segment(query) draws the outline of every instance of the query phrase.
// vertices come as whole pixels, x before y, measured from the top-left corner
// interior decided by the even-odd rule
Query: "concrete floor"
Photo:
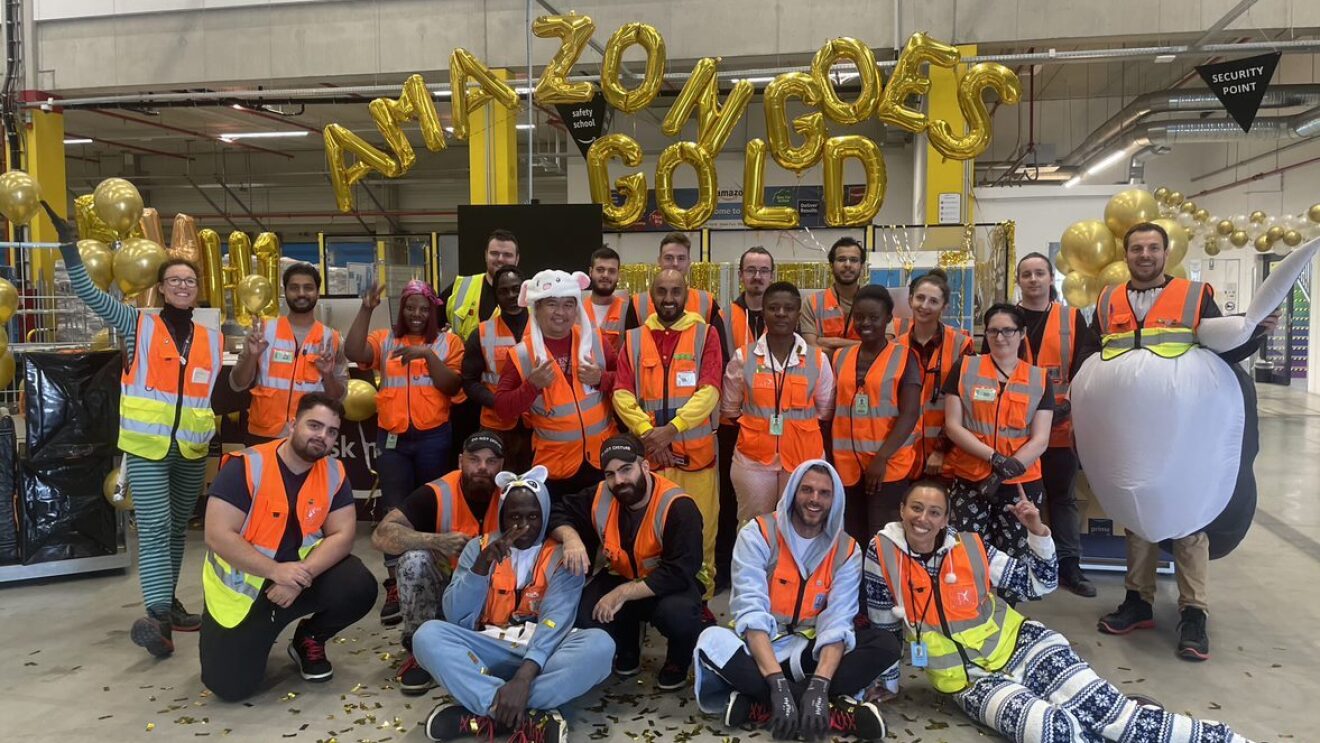
[[[396,632],[383,630],[373,616],[338,639],[329,649],[337,676],[321,686],[301,682],[279,645],[272,654],[265,691],[246,704],[230,705],[211,698],[199,683],[195,636],[179,635],[175,657],[158,663],[129,642],[128,628],[141,611],[135,574],[120,574],[0,587],[0,741],[179,741],[223,737],[239,740],[370,743],[425,740],[419,726],[443,692],[407,699],[391,686],[392,669],[399,663]],[[1098,671],[1124,689],[1156,697],[1169,708],[1227,722],[1255,741],[1313,740],[1314,710],[1307,700],[1320,690],[1320,646],[1313,630],[1320,625],[1320,597],[1306,590],[1320,583],[1320,398],[1294,390],[1264,387],[1260,391],[1262,452],[1256,466],[1261,504],[1251,533],[1231,558],[1213,564],[1211,632],[1214,658],[1203,665],[1186,664],[1173,656],[1176,593],[1172,578],[1161,578],[1156,630],[1118,639],[1097,634],[1094,620],[1122,600],[1121,574],[1096,574],[1101,596],[1091,601],[1062,592],[1028,608],[1028,613],[1067,635]],[[690,695],[654,693],[649,672],[630,682],[608,682],[569,711],[573,740],[635,741],[768,739],[767,733],[717,732],[716,722],[701,717]],[[893,740],[969,742],[989,738],[909,670],[901,698],[883,707]],[[190,607],[202,607],[198,576],[203,549],[197,534],[188,553],[180,596]],[[653,673],[660,655],[650,647],[645,668]],[[373,555],[363,533],[357,554]]]

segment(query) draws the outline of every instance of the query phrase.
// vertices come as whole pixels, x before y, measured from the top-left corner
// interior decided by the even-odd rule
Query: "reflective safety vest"
[[[833,366],[836,376],[836,401],[832,437],[835,466],[844,484],[850,486],[858,483],[895,425],[899,414],[899,391],[911,351],[908,347],[890,341],[876,358],[862,380],[856,376],[860,346],[843,347],[835,353]],[[906,479],[913,468],[915,427],[901,447],[890,456],[885,469],[885,483]]]
[[[933,686],[942,693],[955,693],[969,686],[968,668],[973,664],[991,672],[999,670],[1007,664],[1015,648],[1024,617],[997,597],[990,580],[989,560],[980,537],[973,533],[959,533],[959,541],[943,556],[936,579],[932,578],[925,565],[902,550],[881,533],[872,538],[883,576],[903,616],[905,633],[909,640],[925,643],[928,658],[926,673]]]
[[[893,317],[891,321],[887,334],[891,339],[896,339],[910,332],[913,323],[911,318],[907,318]]]
[[[682,331],[668,367],[664,366],[650,327],[633,328],[625,333],[623,352],[629,355],[634,371],[634,387],[638,404],[647,415],[653,426],[667,425],[683,405],[687,404],[700,388],[701,363],[709,329],[706,323],[696,323]],[[709,422],[680,433],[675,438],[670,450],[679,458],[681,470],[696,472],[710,467],[715,462],[715,442],[714,429],[718,424],[718,413],[714,412]]]
[[[439,534],[454,532],[460,533],[472,538],[499,530],[499,521],[498,492],[493,492],[483,518],[479,521],[469,507],[462,491],[461,482],[462,470],[457,470],[426,484],[434,493],[436,500],[436,520],[434,533]],[[458,556],[456,553],[451,559],[451,568],[457,568]]]
[[[486,278],[485,273],[469,276],[460,276],[456,278],[451,295],[446,301],[445,309],[451,332],[457,335],[465,341],[478,327],[481,321],[479,315],[481,294]]]
[[[777,375],[772,371],[769,351],[764,358],[754,353],[754,344],[743,347],[744,400],[739,420],[740,430],[736,446],[746,457],[766,465],[771,464],[778,453],[782,469],[791,472],[806,459],[824,459],[824,445],[815,402],[815,397],[823,353],[813,346],[807,346],[797,365],[788,367],[785,374]],[[777,408],[781,420],[782,434],[772,435],[772,420]],[[780,398],[776,406],[776,376],[780,376]]]
[[[797,633],[814,638],[816,617],[826,608],[835,573],[856,553],[857,543],[842,530],[838,532],[830,549],[809,577],[803,578],[802,572],[778,527],[778,513],[756,516],[757,525],[770,550],[767,573],[770,610],[776,621],[779,636]]]
[[[962,362],[959,390],[962,407],[962,426],[979,440],[1006,457],[1013,456],[1030,438],[1032,420],[1045,393],[1046,381],[1045,371],[1020,360],[1004,388],[1000,390],[996,368],[989,354],[965,357]],[[948,454],[948,462],[956,476],[969,481],[981,481],[993,473],[990,463],[955,446]],[[1021,477],[1005,480],[1003,484],[1014,484],[1034,481],[1042,477],[1038,458]]]
[[[831,288],[818,291],[807,296],[807,301],[813,312],[815,320],[815,329],[818,337],[841,338],[861,340],[851,320],[851,312],[845,313],[842,309],[836,289]]]
[[[566,479],[576,474],[584,461],[599,469],[599,454],[602,443],[617,432],[610,407],[598,387],[585,385],[578,379],[579,359],[579,345],[583,341],[581,329],[575,325],[572,329],[569,376],[565,376],[558,364],[554,364],[554,381],[540,392],[525,417],[532,429],[533,463],[546,466],[550,479]],[[523,379],[527,379],[537,366],[529,332],[521,344],[517,345],[509,357]],[[592,362],[604,369],[607,363],[602,338],[598,332],[592,331],[590,337]]]
[[[1126,285],[1106,287],[1101,293],[1096,305],[1098,324],[1102,337],[1102,359],[1109,360],[1136,348],[1144,348],[1164,358],[1175,358],[1184,354],[1198,343],[1196,331],[1201,320],[1201,308],[1206,292],[1213,293],[1209,285],[1174,277],[1163,288],[1143,320],[1138,320],[1130,304]]]
[[[341,345],[340,333],[315,321],[300,347],[296,341],[291,324],[287,317],[281,316],[276,323],[266,325],[263,336],[268,346],[259,359],[254,385],[251,389],[252,400],[248,415],[248,429],[251,434],[270,438],[288,434],[287,427],[294,419],[298,404],[304,393],[325,391],[322,377],[315,362],[328,346],[333,354],[338,355]]]
[[[480,346],[484,361],[484,370],[481,376],[481,383],[494,395],[511,352],[518,342],[497,310],[494,316],[480,325],[478,330]],[[480,418],[480,424],[482,428],[500,431],[512,430],[517,424],[517,420],[509,421],[500,417],[493,408],[482,407]]]
[[[222,467],[236,457],[243,462],[247,485],[252,501],[241,530],[243,538],[264,556],[275,560],[289,517],[289,500],[280,470],[277,450],[286,439],[277,439],[225,456]],[[245,618],[265,583],[263,577],[245,573],[228,563],[213,551],[208,551],[203,567],[202,581],[207,612],[223,627],[234,628]],[[322,529],[335,493],[339,491],[346,477],[342,463],[334,457],[323,457],[313,465],[296,497],[297,517],[302,538],[298,552],[300,562],[322,541]]]
[[[172,440],[176,442],[180,453],[186,459],[200,459],[206,455],[216,428],[216,416],[211,407],[211,397],[222,366],[221,336],[194,321],[191,339],[181,353],[159,313],[139,312],[133,361],[122,371],[118,447],[123,451],[149,460],[161,460],[168,454]]]
[[[430,374],[428,362],[421,358],[405,363],[392,355],[396,350],[408,346],[425,344],[420,336],[407,336],[402,339],[395,337],[391,331],[384,331],[381,347],[381,358],[376,361],[377,368],[382,369],[381,387],[377,397],[377,425],[390,433],[403,434],[411,428],[422,431],[435,429],[449,421],[451,397],[437,389]],[[448,357],[451,344],[461,344],[460,340],[451,332],[440,332],[430,347],[442,361]]]
[[[511,558],[507,557],[492,566],[489,585],[484,606],[477,627],[490,625],[503,627],[539,619],[540,608],[548,589],[550,574],[562,563],[562,549],[556,541],[547,538],[541,545],[529,582],[520,590],[517,586],[517,575]],[[488,533],[482,535],[480,545],[483,550],[487,546],[492,535]]]
[[[943,434],[944,417],[943,386],[949,376],[962,357],[972,353],[972,338],[961,330],[940,324],[941,341],[937,350],[926,362],[923,370],[922,413],[914,430],[915,442],[915,461],[911,478],[920,478],[931,454],[938,450]],[[896,338],[894,342],[916,349],[916,343],[909,323],[907,331]],[[947,461],[940,475],[948,477],[952,473]]]
[[[631,549],[624,545],[620,536],[618,520],[620,505],[604,482],[598,484],[592,505],[593,523],[611,572],[629,580],[644,579],[659,565],[663,548],[662,538],[669,510],[678,499],[691,498],[678,485],[658,475],[652,474],[651,497],[640,523]]]
[[[593,329],[599,330],[604,339],[610,342],[612,348],[618,348],[618,338],[623,333],[626,318],[627,296],[614,296],[603,320],[598,323],[594,307],[591,301],[592,297],[591,292],[583,293],[581,302],[586,309],[586,313]]]
[[[1052,383],[1057,408],[1068,400],[1070,376],[1075,350],[1074,327],[1081,322],[1080,313],[1076,308],[1065,307],[1056,302],[1051,302],[1038,354],[1032,354],[1029,342],[1026,346],[1027,355],[1026,361],[1045,370]],[[1056,414],[1052,428],[1049,446],[1069,448],[1073,445],[1071,415],[1060,420]]]
[[[714,305],[714,301],[710,293],[704,290],[689,288],[685,307],[685,311],[697,313],[704,322],[710,322]],[[646,321],[654,312],[649,292],[641,292],[634,295],[632,299],[638,322],[644,325]]]
[[[722,316],[725,328],[725,338],[728,345],[726,356],[731,356],[733,350],[755,343],[760,338],[753,330],[748,310],[738,303],[733,301]]]

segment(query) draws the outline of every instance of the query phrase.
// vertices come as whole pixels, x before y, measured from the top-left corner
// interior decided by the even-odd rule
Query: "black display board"
[[[510,229],[517,237],[521,253],[520,266],[528,277],[543,268],[586,272],[591,253],[602,246],[602,214],[600,204],[458,205],[459,274],[468,275],[485,273],[485,248],[490,233],[497,228]]]

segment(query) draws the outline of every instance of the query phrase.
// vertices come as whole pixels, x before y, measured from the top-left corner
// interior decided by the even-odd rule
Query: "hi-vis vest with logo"
[[[832,430],[834,461],[844,485],[854,485],[859,482],[893,428],[899,415],[899,390],[911,352],[908,347],[891,341],[873,362],[863,379],[858,380],[857,367],[860,346],[850,346],[839,349],[834,356],[833,366],[836,376],[836,405]],[[885,483],[906,479],[913,466],[916,428],[886,463]],[[865,412],[857,409],[858,394],[864,394],[867,404]]]
[[[276,323],[266,325],[263,335],[268,347],[259,359],[255,382],[251,389],[252,400],[248,416],[248,431],[256,436],[275,437],[286,434],[286,425],[294,419],[298,403],[305,393],[324,391],[322,378],[315,362],[328,345],[334,355],[338,355],[341,342],[338,331],[328,328],[320,322],[314,322],[301,347],[297,343],[288,317],[281,316]]]
[[[926,646],[928,659],[926,673],[933,686],[943,693],[955,693],[969,686],[968,666],[973,664],[991,672],[1004,668],[1014,651],[1023,617],[998,597],[990,581],[989,560],[980,537],[973,533],[959,533],[959,542],[946,553],[940,565],[937,578],[933,578],[923,564],[903,551],[881,533],[872,538],[883,575],[903,619],[906,637],[911,641],[920,639]]]
[[[1184,354],[1198,343],[1196,332],[1201,319],[1201,307],[1207,292],[1213,293],[1209,285],[1175,277],[1170,279],[1160,292],[1144,319],[1138,322],[1130,304],[1126,284],[1106,287],[1101,293],[1096,305],[1098,325],[1102,338],[1102,360],[1109,360],[1137,348],[1143,348],[1165,358],[1175,358]]]
[[[943,436],[944,410],[942,389],[948,377],[964,355],[970,354],[972,345],[971,337],[959,329],[940,324],[941,341],[939,347],[927,362],[923,370],[922,413],[914,430],[915,442],[915,460],[912,477],[920,477],[931,454],[936,451]],[[907,329],[896,337],[895,342],[916,349],[916,344],[911,334],[911,323],[901,324]],[[947,477],[952,474],[947,462],[940,474]]]
[[[206,455],[215,430],[215,415],[211,406],[211,397],[222,366],[221,336],[194,321],[190,344],[183,359],[165,323],[157,313],[139,312],[133,361],[122,372],[118,447],[123,451],[150,460],[161,460],[167,455],[172,439],[176,442],[180,453],[185,459],[200,459]]]
[[[592,506],[593,523],[611,572],[630,580],[644,579],[659,565],[663,548],[662,538],[669,511],[673,504],[683,498],[691,498],[678,485],[654,473],[651,498],[637,530],[632,548],[623,545],[619,530],[619,510],[621,506],[604,483],[598,484]]]
[[[465,341],[477,328],[481,321],[479,316],[481,292],[486,278],[485,273],[469,276],[460,276],[456,278],[451,296],[446,300],[446,314],[450,324],[450,330]]]
[[[1032,421],[1046,391],[1045,371],[1021,360],[1001,392],[995,366],[989,354],[964,357],[959,382],[959,394],[962,404],[962,426],[1002,456],[1011,457],[1030,439]],[[969,481],[980,481],[990,476],[992,468],[989,462],[956,447],[948,453],[948,462],[956,476]],[[1005,480],[1002,484],[1015,484],[1035,481],[1041,477],[1040,464],[1037,458],[1019,478]]]
[[[685,308],[685,312],[695,312],[702,318],[703,322],[710,323],[714,302],[710,293],[704,290],[689,288]],[[650,294],[645,291],[634,295],[632,300],[638,323],[644,325],[646,321],[654,312]]]
[[[610,343],[613,348],[618,348],[618,339],[624,330],[628,300],[626,296],[614,296],[603,320],[598,322],[594,307],[591,303],[592,296],[590,292],[583,294],[581,301],[586,308],[586,313],[592,327],[600,331],[604,339]]]
[[[757,525],[770,550],[767,573],[770,610],[776,621],[779,636],[796,633],[810,638],[815,636],[816,618],[826,607],[835,574],[858,550],[855,541],[842,530],[838,532],[829,551],[822,559],[810,576],[802,578],[801,570],[778,528],[778,513],[756,516]]]
[[[481,377],[481,382],[492,394],[496,391],[500,377],[508,361],[509,355],[518,343],[497,309],[495,313],[489,320],[481,323],[478,330],[480,346],[484,361],[484,371]],[[517,425],[517,420],[509,421],[500,418],[493,408],[482,407],[480,418],[481,428],[502,431],[512,430]]]
[[[1026,361],[1045,370],[1053,385],[1056,410],[1068,399],[1071,369],[1075,350],[1074,327],[1081,322],[1080,313],[1076,308],[1064,307],[1056,302],[1051,302],[1038,354],[1032,354],[1029,342],[1026,346]],[[1061,418],[1056,414],[1051,431],[1049,447],[1072,447],[1072,416]]]
[[[531,579],[521,590],[517,588],[517,576],[512,559],[507,557],[493,566],[484,606],[478,624],[478,628],[488,625],[503,627],[539,619],[540,609],[548,588],[549,576],[562,562],[562,549],[556,541],[547,538],[542,544],[533,568]],[[484,550],[492,535],[488,533],[481,536],[480,546]]]
[[[673,419],[675,413],[692,399],[699,389],[698,382],[709,326],[704,323],[696,323],[682,331],[668,368],[664,367],[650,328],[641,327],[626,331],[623,349],[633,366],[637,402],[654,426],[660,413],[667,413],[666,423]],[[715,442],[714,429],[718,424],[718,413],[714,413],[709,422],[679,433],[670,448],[686,462],[679,469],[696,472],[711,466],[715,460]]]
[[[782,435],[771,435],[772,417],[775,413],[775,383],[771,355],[757,356],[754,344],[743,347],[744,400],[739,420],[740,430],[736,446],[747,458],[769,465],[778,453],[783,470],[791,471],[808,459],[824,458],[824,444],[818,420],[815,397],[820,371],[822,353],[817,347],[807,346],[797,365],[787,367],[782,384],[779,411],[782,421]]]
[[[242,460],[252,501],[240,533],[253,548],[270,559],[275,559],[289,518],[289,502],[279,467],[277,449],[286,439],[278,439],[227,456],[221,466],[236,458]],[[203,567],[202,578],[206,608],[211,617],[223,627],[234,628],[245,618],[265,583],[262,577],[245,573],[228,563],[213,551],[208,551]],[[298,523],[302,535],[298,554],[301,561],[322,541],[322,529],[334,495],[343,484],[346,475],[343,465],[334,457],[323,457],[313,465],[296,498]]]
[[[472,538],[499,530],[498,501],[499,497],[498,493],[492,493],[491,500],[487,507],[484,518],[479,521],[471,511],[463,494],[461,483],[462,472],[457,470],[427,484],[435,495],[437,508],[435,529],[434,533],[439,534],[454,532],[460,533]],[[457,568],[458,558],[457,552],[450,560],[451,568]]]
[[[849,320],[848,314],[843,311],[835,291],[831,289],[823,289],[807,296],[807,300],[814,314],[817,337],[840,338],[855,340],[861,340],[855,328]]]
[[[381,387],[377,397],[377,426],[390,433],[401,434],[412,428],[422,431],[435,429],[448,422],[452,401],[450,396],[436,388],[426,359],[416,359],[405,364],[401,358],[392,356],[397,349],[412,345],[425,345],[422,336],[395,337],[392,331],[384,330],[380,345],[382,357],[374,362],[381,371]],[[441,331],[429,346],[442,361],[450,355],[450,344],[461,343],[453,333]]]

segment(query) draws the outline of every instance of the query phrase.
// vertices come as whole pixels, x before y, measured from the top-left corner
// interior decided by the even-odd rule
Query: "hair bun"
[[[925,275],[939,278],[947,281],[948,275],[946,271],[941,267],[936,267],[929,270]]]

